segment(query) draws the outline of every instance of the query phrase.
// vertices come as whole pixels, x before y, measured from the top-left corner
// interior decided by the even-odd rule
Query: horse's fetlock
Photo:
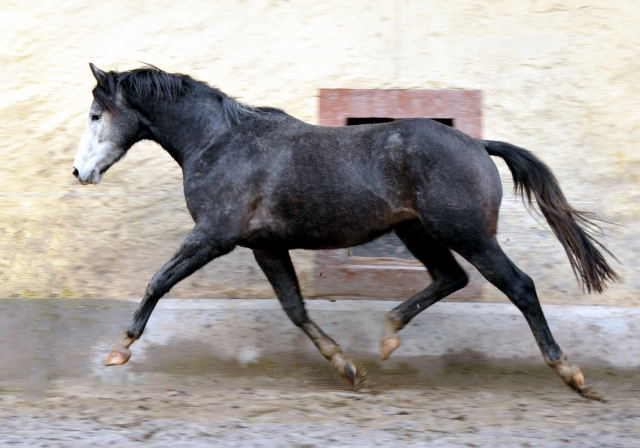
[[[386,329],[390,330],[394,333],[402,329],[406,324],[403,322],[402,317],[398,311],[394,309],[386,313],[385,318],[385,325]]]
[[[561,364],[566,364],[568,359],[567,355],[562,353],[555,359],[550,358],[546,355],[544,355],[544,360],[546,364],[550,367],[555,369],[555,368]]]
[[[125,336],[127,339],[135,341],[141,337],[141,331],[136,329],[127,329],[125,333]]]

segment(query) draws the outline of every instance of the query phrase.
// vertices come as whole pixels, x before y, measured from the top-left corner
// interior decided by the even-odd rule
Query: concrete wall
[[[283,1],[129,1],[91,2],[72,0],[59,5],[36,1],[1,2],[0,67],[0,296],[139,297],[152,273],[169,257],[191,226],[181,194],[181,173],[163,150],[150,143],[137,144],[124,160],[110,170],[100,186],[81,187],[69,175],[74,152],[85,123],[93,80],[86,64],[91,61],[106,69],[129,69],[147,61],[170,71],[186,72],[252,104],[277,106],[309,122],[317,122],[317,93],[319,88],[361,88],[480,89],[484,96],[484,137],[506,140],[532,150],[551,165],[570,200],[621,225],[607,227],[606,243],[624,264],[616,265],[623,279],[601,296],[581,296],[559,244],[509,193],[510,177],[500,161],[506,191],[499,238],[513,259],[536,279],[539,293],[547,302],[636,305],[640,277],[636,262],[640,203],[640,109],[639,10],[634,0],[592,1],[350,1],[295,2]],[[271,296],[271,291],[248,251],[237,250],[183,282],[170,295],[182,297],[239,296]],[[295,259],[306,292],[313,293],[314,253],[297,251]],[[503,300],[497,293],[482,294],[490,300]]]

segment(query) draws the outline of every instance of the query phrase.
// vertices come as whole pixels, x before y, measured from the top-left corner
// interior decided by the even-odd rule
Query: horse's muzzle
[[[96,184],[100,182],[101,178],[99,174],[94,171],[89,174],[90,175],[85,178],[84,178],[80,175],[79,170],[75,167],[73,167],[73,169],[72,173],[78,180],[82,185],[92,184]]]

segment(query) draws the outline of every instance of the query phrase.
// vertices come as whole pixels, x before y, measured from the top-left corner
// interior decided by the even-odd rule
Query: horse
[[[275,291],[285,313],[309,338],[343,378],[355,388],[363,384],[366,372],[343,353],[342,348],[307,315],[289,249],[335,249],[364,244],[392,230],[428,271],[433,281],[424,289],[385,314],[380,348],[383,361],[400,345],[399,331],[423,310],[466,285],[469,278],[453,256],[454,251],[470,262],[484,277],[506,295],[524,316],[546,362],[568,386],[585,398],[603,400],[586,382],[579,367],[570,363],[550,331],[536,293],[534,282],[506,256],[495,237],[502,194],[501,178],[490,156],[500,156],[509,167],[517,191],[528,206],[536,204],[565,250],[577,280],[589,292],[600,292],[617,277],[602,252],[612,255],[595,237],[594,215],[571,207],[549,167],[527,150],[504,142],[476,139],[444,124],[425,118],[400,119],[385,123],[326,128],[303,122],[274,107],[251,107],[188,75],[167,73],[152,65],[121,72],[103,70],[89,64],[96,81],[85,131],[73,163],[73,175],[83,184],[98,184],[105,172],[139,140],[152,140],[166,150],[182,169],[186,204],[195,224],[174,256],[153,275],[122,339],[109,354],[104,365],[120,365],[130,360],[130,345],[140,338],[157,303],[174,285],[214,259],[232,251],[237,246],[249,248]]]

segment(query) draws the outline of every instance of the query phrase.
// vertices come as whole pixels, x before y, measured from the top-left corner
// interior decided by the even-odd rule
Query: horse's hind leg
[[[555,341],[549,328],[538,299],[532,279],[518,268],[504,253],[495,238],[478,238],[474,247],[468,246],[457,248],[458,252],[470,261],[480,272],[483,276],[508,296],[523,314],[529,325],[546,363],[562,378],[564,382],[583,397],[603,401],[605,401],[589,388],[585,386],[584,376],[578,367],[567,362],[567,358]]]
[[[345,380],[354,387],[359,387],[364,381],[365,373],[363,369],[344,357],[341,347],[327,335],[308,317],[300,291],[297,278],[288,251],[275,249],[263,249],[254,251],[256,260],[273,287],[284,310],[294,324],[302,329],[313,342],[324,357],[331,362]]]
[[[395,228],[395,232],[414,256],[426,266],[432,278],[432,283],[426,288],[388,312],[386,316],[381,344],[381,359],[385,360],[399,345],[400,341],[397,332],[405,326],[418,314],[427,308],[448,295],[466,286],[468,279],[467,275],[457,262],[449,249],[438,242],[426,232],[422,224],[418,219],[400,224]]]

